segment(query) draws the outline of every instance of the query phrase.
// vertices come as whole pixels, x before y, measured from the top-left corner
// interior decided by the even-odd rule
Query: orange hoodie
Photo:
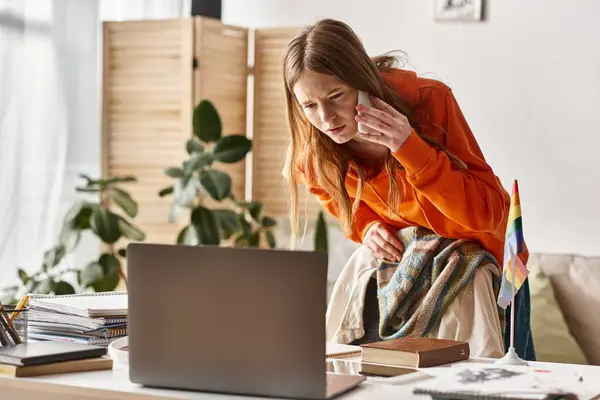
[[[387,203],[389,183],[387,172],[383,170],[365,182],[361,205],[354,216],[351,240],[361,243],[366,232],[376,221],[384,222],[395,230],[416,225],[428,228],[444,237],[469,239],[477,241],[494,255],[501,266],[503,262],[504,240],[510,202],[510,197],[486,161],[449,87],[438,81],[418,77],[414,72],[396,69],[382,74],[386,83],[406,100],[416,113],[422,135],[434,138],[468,166],[467,170],[462,171],[454,167],[445,153],[436,149],[422,139],[413,131],[405,143],[393,155],[404,168],[399,172],[398,185],[402,179],[407,191],[402,195],[399,213],[401,217],[390,217]],[[337,206],[326,192],[311,179],[308,189],[334,217],[339,218]],[[351,167],[346,178],[346,187],[352,202],[356,195],[358,176]],[[301,171],[299,177],[302,182],[307,183]],[[447,134],[445,140],[442,131],[435,126],[443,128]]]

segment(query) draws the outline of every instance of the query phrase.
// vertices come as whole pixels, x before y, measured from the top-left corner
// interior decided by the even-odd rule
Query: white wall
[[[399,48],[408,53],[411,65],[419,74],[442,80],[451,86],[489,161],[509,191],[515,178],[519,180],[526,240],[531,251],[572,252],[600,255],[600,233],[596,228],[598,201],[600,194],[600,157],[596,156],[600,143],[600,48],[600,26],[597,22],[600,6],[598,0],[576,0],[569,2],[554,0],[515,0],[487,1],[487,21],[480,23],[437,23],[433,21],[433,0],[372,0],[365,2],[352,2],[345,0],[223,0],[223,22],[250,27],[302,26],[324,16],[343,20],[352,26],[362,38],[369,52],[375,54]]]

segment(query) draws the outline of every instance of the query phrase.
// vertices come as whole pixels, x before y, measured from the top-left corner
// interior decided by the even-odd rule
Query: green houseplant
[[[221,245],[227,242],[236,246],[258,247],[263,240],[272,248],[276,247],[276,241],[272,229],[276,224],[276,220],[263,214],[263,207],[260,202],[237,199],[232,192],[232,180],[229,174],[215,167],[215,162],[230,164],[242,161],[251,149],[253,143],[245,135],[237,134],[224,136],[222,132],[222,122],[220,116],[212,102],[208,100],[202,100],[193,110],[193,136],[186,143],[185,147],[189,157],[179,167],[170,167],[164,171],[166,175],[177,180],[174,184],[161,190],[159,196],[173,195],[172,208],[168,219],[173,223],[182,210],[189,209],[189,223],[180,232],[177,238],[177,243],[191,245]]]
[[[92,193],[97,196],[96,201],[78,200],[65,215],[57,244],[45,252],[40,270],[29,274],[19,267],[18,272],[21,284],[5,288],[3,299],[13,300],[22,293],[39,293],[70,294],[87,290],[99,291],[113,291],[124,277],[120,259],[127,256],[124,248],[117,249],[116,242],[123,238],[139,241],[145,240],[145,234],[129,220],[137,217],[138,205],[128,192],[118,186],[122,183],[137,181],[134,177],[115,177],[104,179],[93,179],[80,173],[85,182],[83,186],[75,187],[78,193]],[[82,268],[64,268],[63,261],[66,255],[75,251],[85,230],[91,232],[103,243],[103,250],[98,258],[91,261]],[[114,203],[121,212],[115,212],[108,207]],[[68,275],[75,276],[74,280],[69,281]]]

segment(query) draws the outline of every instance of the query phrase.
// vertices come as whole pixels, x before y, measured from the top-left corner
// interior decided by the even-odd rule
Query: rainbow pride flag
[[[527,248],[524,240],[520,201],[517,181],[514,182],[506,234],[505,238],[504,265],[502,281],[497,304],[504,309],[513,301],[513,287],[515,295],[523,284],[529,272],[523,261]]]

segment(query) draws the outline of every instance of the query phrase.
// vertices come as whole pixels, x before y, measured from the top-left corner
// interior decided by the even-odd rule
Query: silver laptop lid
[[[269,396],[312,398],[322,398],[325,394],[325,326],[327,259],[326,253],[245,248],[202,247],[133,243],[128,246],[129,340],[130,379],[134,382],[151,386]]]

